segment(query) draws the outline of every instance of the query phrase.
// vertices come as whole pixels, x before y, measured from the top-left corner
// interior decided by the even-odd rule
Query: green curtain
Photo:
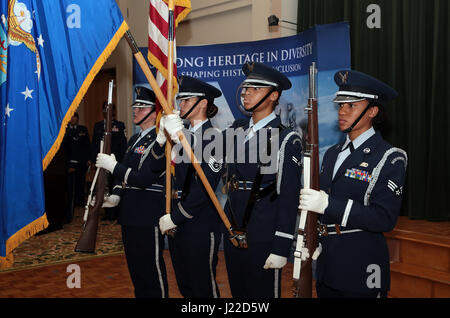
[[[384,137],[392,144],[405,150],[408,155],[408,167],[401,214],[414,219],[426,219],[432,221],[450,221],[450,154],[450,65],[450,0],[299,0],[298,11],[298,31],[301,32],[315,25],[346,21],[350,23],[351,59],[352,69],[367,73],[388,83],[398,91],[399,96],[388,108],[389,129],[383,132]],[[381,28],[369,28],[366,21],[373,12],[367,12],[367,7],[372,4],[379,5],[381,16]]]

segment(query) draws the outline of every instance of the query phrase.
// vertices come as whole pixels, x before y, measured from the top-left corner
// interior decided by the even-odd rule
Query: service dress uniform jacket
[[[219,225],[220,219],[216,210],[207,192],[190,161],[186,155],[180,164],[176,159],[175,172],[175,187],[181,195],[172,201],[171,219],[177,227],[175,237],[169,237],[169,248],[179,290],[184,297],[200,298],[219,298],[220,294],[215,278],[218,259],[217,254],[220,242],[221,234]],[[214,128],[208,118],[195,132],[185,129],[183,131],[195,154],[203,155],[196,159],[201,160],[201,167],[212,188],[215,189],[219,183],[223,164],[221,160],[207,154],[204,150],[210,143],[214,142],[214,137],[208,139],[204,138],[205,133],[210,134],[212,129],[216,131],[214,135],[220,135],[220,131]],[[165,156],[163,160],[164,148],[158,145],[155,149],[156,158],[158,158],[159,169],[164,168]],[[179,143],[174,149],[177,155],[183,155],[182,147]]]
[[[152,171],[150,163],[150,153],[156,142],[156,133],[154,128],[138,141],[139,133],[131,137],[124,157],[121,163],[116,164],[113,173],[115,185],[112,193],[120,196],[118,222],[122,227],[122,237],[129,270],[135,289],[136,297],[168,298],[167,276],[163,257],[164,239],[159,230],[158,222],[164,211],[164,177]]]
[[[260,139],[263,129],[259,129],[244,145],[245,153],[245,162],[230,158],[230,153],[227,154],[227,172],[228,198],[225,208],[228,218],[237,222],[232,226],[242,227],[253,183],[259,169],[260,164],[264,162],[260,155],[252,162],[251,157],[265,152],[257,147],[265,148],[271,147],[269,153],[273,153],[276,160],[273,171],[263,174],[259,193],[261,197],[257,198],[253,205],[247,227],[248,237],[248,249],[235,248],[228,239],[228,233],[225,231],[224,247],[227,270],[233,297],[280,297],[281,289],[281,269],[263,269],[266,259],[271,253],[285,257],[289,256],[294,238],[296,219],[298,212],[298,203],[301,186],[302,160],[302,148],[300,135],[288,128],[284,128],[278,115],[264,126],[268,131],[268,138]],[[242,129],[247,133],[250,124],[248,119],[236,120],[230,129]],[[234,140],[234,156],[239,155],[241,142]],[[278,137],[278,148],[274,148],[269,141]],[[272,191],[266,191],[271,187]]]
[[[63,143],[66,147],[66,153],[67,167],[77,169],[82,164],[85,168],[87,163],[90,159],[90,143],[89,134],[86,126],[80,125],[75,125],[73,126],[69,124],[66,129],[66,134],[65,134]]]
[[[63,144],[65,151],[66,171],[71,168],[75,169],[74,173],[70,173],[67,177],[68,200],[69,204],[69,212],[66,221],[70,223],[73,214],[72,210],[73,206],[84,206],[85,200],[85,185],[87,166],[91,153],[89,134],[87,128],[82,125],[71,125],[69,124],[66,129],[66,133],[63,140]]]
[[[329,203],[324,213],[320,218],[321,226],[319,240],[322,246],[322,251],[317,261],[317,286],[323,284],[333,289],[360,295],[386,293],[390,286],[389,257],[388,248],[383,233],[391,231],[395,226],[401,206],[403,187],[407,162],[407,155],[403,150],[393,147],[383,139],[380,133],[376,132],[358,147],[345,159],[333,178],[333,171],[336,160],[343,147],[343,143],[331,147],[324,155],[320,178],[320,188],[329,195]]]
[[[125,152],[127,148],[127,142],[125,130],[125,125],[123,122],[112,119],[111,138],[111,151],[115,156],[117,161],[121,162]],[[92,162],[94,162],[100,149],[100,142],[103,137],[105,129],[105,120],[95,123],[93,132],[92,143]]]

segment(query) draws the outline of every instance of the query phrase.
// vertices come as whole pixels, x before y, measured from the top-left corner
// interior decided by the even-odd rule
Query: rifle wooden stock
[[[182,131],[178,131],[177,135],[184,149],[189,156],[194,167],[206,190],[227,230],[230,235],[230,240],[235,247],[239,245],[236,239],[231,239],[234,235],[231,224],[228,219],[225,213],[201,167],[198,160],[196,159],[191,147],[187,141]],[[130,32],[128,30],[125,35],[125,36],[135,58],[147,79],[162,107],[164,112],[167,114],[172,114],[173,110],[169,106],[168,102],[160,88],[141,52],[139,50]]]
[[[76,252],[94,253],[95,249],[100,211],[104,200],[105,193],[105,189],[107,185],[107,171],[101,167],[99,171],[98,180],[96,186],[96,197],[95,204],[93,207],[89,205],[90,202],[87,203],[89,211],[88,212],[88,217],[84,224],[78,241],[75,248]],[[111,154],[111,142],[112,120],[113,107],[112,106],[112,101],[108,100],[107,110],[106,127],[104,135],[103,148],[102,153]],[[112,96],[112,84],[110,84],[110,91],[109,96]]]
[[[293,291],[295,297],[304,298],[312,298],[312,256],[317,246],[318,239],[317,234],[317,213],[309,211],[302,211],[298,232],[298,236],[297,240],[303,240],[303,242],[297,242],[297,247],[301,246],[307,249],[309,256],[304,259],[298,260],[300,263],[299,278],[295,280],[295,272],[294,275],[294,286]],[[307,148],[305,154],[304,179],[304,188],[309,188],[320,191],[319,176],[318,121],[317,106],[318,108],[317,98],[315,92],[315,78],[316,68],[314,62],[310,68],[310,90],[307,109],[308,117]],[[305,252],[296,250],[301,254]],[[308,167],[310,171],[305,171]]]

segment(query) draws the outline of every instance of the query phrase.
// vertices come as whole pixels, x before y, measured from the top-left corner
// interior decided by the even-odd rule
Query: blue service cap
[[[292,85],[289,79],[283,74],[277,70],[264,64],[256,62],[248,62],[243,65],[242,69],[247,78],[243,81],[243,86],[261,86],[259,87],[270,86],[275,87],[279,91],[286,90],[290,89]]]
[[[349,103],[356,102],[367,99],[375,100],[384,105],[387,102],[397,97],[398,95],[396,91],[388,85],[377,79],[364,73],[352,70],[342,70],[335,73],[334,78],[335,82],[339,86],[339,90],[332,102],[341,103]]]
[[[136,107],[140,108],[147,107],[151,107],[155,105],[156,99],[154,92],[146,87],[142,86],[137,86],[135,89],[136,96],[133,105],[132,103],[132,107]]]
[[[212,101],[216,98],[222,95],[221,91],[215,87],[207,83],[195,78],[187,76],[178,76],[179,91],[177,95],[177,99],[182,99],[189,98],[197,96],[206,98],[208,100]]]

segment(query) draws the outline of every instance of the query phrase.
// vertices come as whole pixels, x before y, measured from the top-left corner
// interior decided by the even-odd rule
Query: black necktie
[[[350,149],[350,152],[353,152],[355,149],[352,142],[351,142],[341,150],[344,151],[348,148]]]

